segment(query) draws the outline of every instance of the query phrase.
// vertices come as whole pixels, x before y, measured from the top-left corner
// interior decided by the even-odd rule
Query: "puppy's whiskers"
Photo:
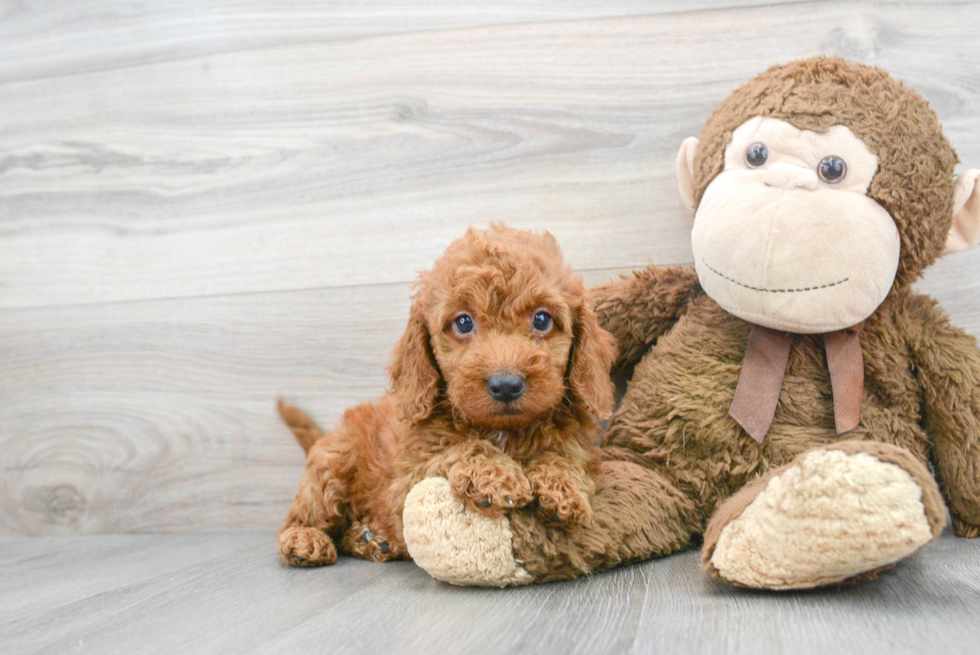
[[[502,451],[506,451],[506,447],[510,436],[510,433],[506,431],[498,431],[492,439],[493,443]]]

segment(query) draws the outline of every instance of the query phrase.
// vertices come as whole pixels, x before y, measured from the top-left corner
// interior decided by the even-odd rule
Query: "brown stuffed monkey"
[[[599,320],[620,342],[619,368],[631,374],[627,391],[603,436],[603,470],[591,525],[569,530],[545,523],[530,509],[491,518],[463,508],[440,477],[425,480],[414,488],[405,505],[405,535],[413,559],[433,576],[453,583],[502,586],[568,578],[686,549],[702,541],[702,566],[716,578],[740,586],[776,589],[806,588],[870,576],[921,549],[938,535],[946,522],[945,500],[958,536],[980,535],[980,356],[974,338],[952,325],[936,302],[909,287],[938,256],[974,246],[980,235],[980,171],[953,176],[957,157],[924,99],[880,70],[835,58],[815,58],[772,68],[735,91],[713,112],[699,139],[687,139],[678,156],[679,189],[695,215],[692,237],[695,269],[650,267],[592,292]]]

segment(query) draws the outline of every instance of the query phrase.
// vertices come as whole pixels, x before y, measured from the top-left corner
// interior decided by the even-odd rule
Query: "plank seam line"
[[[416,279],[369,283],[329,286],[317,286],[232,292],[211,294],[196,294],[112,300],[101,300],[86,302],[45,304],[41,305],[11,306],[5,305],[0,299],[0,310],[7,312],[84,307],[113,306],[141,303],[227,298],[268,294],[284,294],[314,291],[368,289],[388,286],[412,286]],[[577,275],[607,271],[614,274],[618,271],[624,274],[645,268],[650,262],[633,266],[584,268],[572,270]],[[694,268],[693,262],[668,263],[664,266],[682,266]]]

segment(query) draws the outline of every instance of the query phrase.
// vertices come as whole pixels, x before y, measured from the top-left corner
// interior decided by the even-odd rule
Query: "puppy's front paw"
[[[319,529],[308,527],[296,526],[285,529],[278,537],[280,558],[287,566],[310,567],[332,564],[336,560],[337,554],[336,548],[329,536]]]
[[[562,524],[563,527],[571,527],[588,524],[592,518],[592,510],[590,501],[587,495],[582,492],[561,475],[550,474],[539,469],[528,474],[540,507],[539,515],[545,522]]]
[[[500,457],[460,461],[449,472],[448,478],[454,494],[469,507],[491,516],[499,516],[502,511],[518,508],[528,504],[533,498],[531,485],[519,466],[509,458]]]

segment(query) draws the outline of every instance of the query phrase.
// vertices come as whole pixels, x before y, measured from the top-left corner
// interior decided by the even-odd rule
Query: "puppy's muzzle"
[[[504,403],[508,403],[518,398],[524,393],[526,386],[524,377],[515,374],[499,373],[490,377],[487,381],[486,386],[487,390],[491,397],[500,402]]]

